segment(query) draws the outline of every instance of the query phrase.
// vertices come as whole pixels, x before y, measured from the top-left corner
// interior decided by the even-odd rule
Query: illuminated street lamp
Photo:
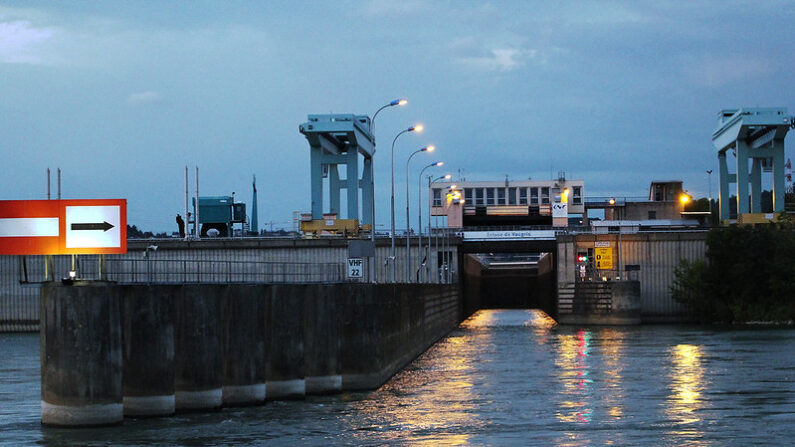
[[[370,180],[373,186],[373,197],[371,197],[371,222],[370,237],[374,250],[375,248],[376,230],[375,211],[374,182],[374,158],[376,142],[375,141],[374,129],[375,119],[380,112],[381,111],[386,108],[398,105],[402,106],[408,103],[407,99],[401,99],[396,99],[381,107],[374,113],[370,121],[370,132],[373,137],[373,153],[371,157],[369,171],[370,169]],[[371,283],[376,281],[375,254],[372,258],[369,264],[369,275]]]
[[[426,166],[422,169],[419,175],[418,180],[418,249],[419,258],[418,269],[419,273],[422,269],[423,264],[422,261],[423,258],[422,253],[422,234],[421,211],[421,206],[422,202],[421,197],[421,184],[422,176],[426,169],[433,167],[441,166],[445,163],[441,161],[437,161]],[[418,283],[420,278],[418,272]],[[430,210],[428,219],[430,220]],[[430,183],[430,175],[429,177],[429,185]]]
[[[395,202],[394,189],[394,149],[395,143],[400,136],[408,132],[421,132],[424,127],[420,124],[413,126],[398,133],[393,140],[391,152],[391,254],[390,259],[392,263],[391,269],[392,277],[391,279],[393,283],[396,281],[396,274],[395,261],[396,257],[395,248],[395,207],[394,200]]]
[[[692,198],[687,192],[683,192],[680,196],[679,198],[680,202],[683,206],[690,202]]]
[[[373,132],[375,119],[379,112],[386,108],[399,105],[402,106],[408,103],[407,99],[396,99],[381,107],[374,113],[372,118],[371,119],[371,133]]]
[[[406,235],[406,281],[407,283],[411,282],[410,273],[411,269],[410,262],[410,224],[409,205],[410,201],[409,188],[409,164],[413,156],[421,152],[432,152],[435,150],[435,146],[429,145],[415,151],[408,157],[406,164],[406,224],[407,228]]]
[[[427,248],[427,253],[430,254],[431,250],[431,214],[432,192],[432,184],[439,181],[444,180],[449,180],[453,177],[450,173],[432,180],[432,176],[428,175],[428,201],[429,223],[428,241]],[[426,277],[430,276],[429,268],[426,268]]]

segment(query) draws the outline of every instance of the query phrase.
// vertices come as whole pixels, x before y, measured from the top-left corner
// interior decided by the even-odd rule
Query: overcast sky
[[[389,145],[397,131],[421,121],[426,132],[401,136],[396,147],[398,226],[404,225],[405,156],[426,144],[437,145],[436,155],[414,157],[410,186],[416,195],[417,174],[422,165],[441,159],[447,164],[439,173],[462,171],[468,180],[546,179],[560,171],[585,181],[586,195],[646,195],[651,179],[680,179],[695,196],[707,196],[707,169],[718,168],[711,141],[720,108],[784,106],[795,115],[795,1],[733,2],[595,2],[340,0],[324,2],[1,2],[0,15],[0,199],[46,198],[45,168],[63,169],[63,198],[127,198],[129,223],[151,231],[175,231],[174,216],[184,208],[184,165],[200,167],[201,195],[236,195],[251,206],[251,175],[258,176],[260,226],[290,227],[293,210],[310,210],[308,144],[297,128],[311,113],[373,114],[379,106],[397,97],[409,98],[409,105],[385,110],[378,116],[376,169],[377,223],[389,222]]]

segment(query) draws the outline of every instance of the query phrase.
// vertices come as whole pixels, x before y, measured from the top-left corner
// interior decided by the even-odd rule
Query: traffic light
[[[579,253],[581,254],[578,254],[577,261],[580,263],[586,263],[588,262],[588,258],[587,254],[583,253]]]

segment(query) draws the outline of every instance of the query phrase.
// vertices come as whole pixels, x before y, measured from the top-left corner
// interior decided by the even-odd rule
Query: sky
[[[310,211],[309,145],[298,129],[308,114],[351,113],[371,116],[382,105],[396,98],[408,98],[408,105],[386,109],[377,116],[375,169],[378,225],[389,225],[389,145],[399,131],[420,122],[426,131],[401,136],[396,145],[397,226],[405,226],[405,162],[410,152],[433,143],[436,153],[416,155],[408,184],[415,205],[419,168],[438,159],[446,163],[434,172],[473,180],[548,179],[564,170],[568,178],[584,179],[586,196],[646,196],[651,179],[681,179],[692,196],[708,196],[708,169],[715,169],[711,190],[717,195],[717,157],[710,143],[720,109],[744,107],[785,107],[795,116],[795,1],[570,2],[426,0],[211,2],[107,1],[97,2],[0,2],[0,200],[46,198],[46,168],[61,168],[63,199],[127,198],[129,223],[150,231],[176,231],[175,214],[184,211],[184,167],[199,167],[200,195],[231,195],[251,205],[251,177],[256,174],[260,227],[291,228],[293,211]]]

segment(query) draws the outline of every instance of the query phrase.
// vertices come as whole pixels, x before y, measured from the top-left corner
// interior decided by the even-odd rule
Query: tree
[[[766,321],[792,321],[795,317],[795,228],[789,217],[783,216],[775,224],[752,226],[734,226],[712,229],[707,236],[707,261],[688,262],[683,260],[675,271],[675,280],[671,290],[673,298],[687,305],[702,321],[739,322],[759,320]]]

